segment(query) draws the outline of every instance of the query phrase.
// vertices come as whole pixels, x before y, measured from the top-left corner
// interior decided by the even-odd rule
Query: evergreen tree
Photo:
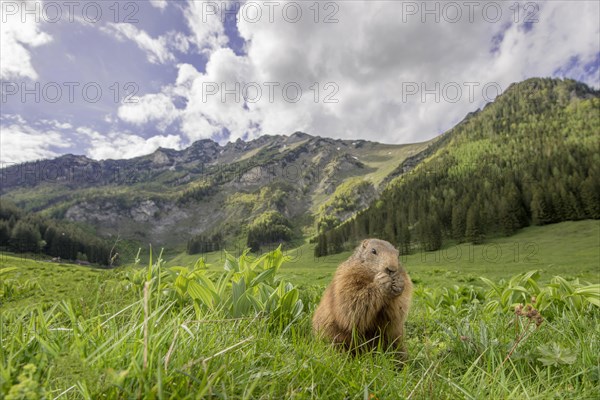
[[[255,252],[259,251],[261,244],[278,243],[289,241],[292,237],[291,224],[285,217],[278,212],[274,211],[268,211],[260,216],[249,226],[247,236],[247,245]]]
[[[525,211],[522,205],[521,198],[516,187],[513,185],[504,190],[499,204],[499,221],[502,232],[507,236],[512,235],[525,224]]]
[[[452,237],[458,241],[459,243],[464,241],[465,234],[466,228],[466,212],[462,205],[457,205],[452,208]]]
[[[546,196],[543,194],[539,188],[534,189],[531,204],[532,222],[536,225],[543,225],[551,222],[550,209]]]
[[[49,226],[44,234],[44,240],[46,243],[45,249],[47,254],[55,257],[59,256],[59,252],[58,233],[54,226]]]
[[[324,256],[328,254],[327,241],[326,234],[322,234],[318,236],[318,239],[316,247],[315,245],[314,253],[315,257],[320,257]]]
[[[18,221],[12,231],[10,240],[11,248],[16,252],[30,252],[37,253],[40,249],[40,243],[42,240],[38,230],[32,225],[24,221]]]
[[[482,231],[481,218],[478,206],[473,204],[469,209],[467,213],[466,224],[466,229],[465,236],[468,241],[474,244],[479,244],[483,242],[484,235]]]
[[[391,242],[395,242],[396,237],[394,220],[389,215],[386,219],[385,226],[383,232],[382,239]]]
[[[403,255],[410,254],[411,250],[411,240],[410,233],[409,229],[407,225],[402,225],[399,231],[399,234],[397,240],[398,245],[400,254]]]
[[[440,249],[442,244],[442,236],[440,226],[436,219],[432,217],[424,217],[422,221],[419,225],[419,234],[420,238],[421,246],[425,251],[434,251]]]
[[[439,250],[442,245],[442,235],[441,226],[439,222],[439,218],[434,217],[429,219],[428,226],[428,242],[429,246],[427,250],[432,251]]]
[[[583,182],[581,186],[581,197],[587,218],[600,219],[600,177],[593,178],[592,176],[588,176]]]
[[[11,230],[9,226],[8,221],[2,220],[0,220],[0,247],[7,247],[9,244]]]

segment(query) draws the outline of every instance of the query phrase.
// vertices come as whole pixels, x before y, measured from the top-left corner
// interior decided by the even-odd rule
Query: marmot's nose
[[[385,272],[390,275],[396,273],[398,268],[395,266],[388,266],[387,268],[386,266]]]

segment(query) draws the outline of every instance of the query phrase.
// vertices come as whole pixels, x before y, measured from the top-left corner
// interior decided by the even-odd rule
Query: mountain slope
[[[181,249],[191,236],[198,235],[191,247],[202,248],[202,242],[218,238],[232,244],[239,240],[256,246],[274,239],[290,240],[317,234],[317,256],[342,250],[363,236],[376,236],[389,240],[408,252],[415,248],[430,250],[439,248],[444,239],[480,243],[486,235],[509,234],[526,225],[600,217],[599,93],[575,80],[531,79],[512,86],[492,103],[468,116],[454,128],[430,142],[407,145],[385,145],[362,140],[348,141],[315,137],[298,132],[290,136],[264,136],[249,142],[239,141],[222,146],[210,140],[202,140],[181,151],[162,148],[149,155],[128,160],[93,161],[85,157],[68,155],[54,159],[14,166],[0,171],[2,199],[14,201],[18,206],[51,217],[90,225],[102,236],[118,235],[125,238]]]
[[[67,155],[56,159],[18,165],[2,170],[2,196],[22,207],[51,217],[84,223],[94,226],[100,235],[113,235],[168,246],[182,246],[192,234],[219,235],[227,239],[245,238],[249,226],[274,211],[292,225],[293,237],[314,233],[315,222],[324,212],[336,213],[321,207],[340,186],[365,185],[369,187],[356,207],[338,210],[340,222],[368,204],[376,197],[381,184],[401,162],[428,147],[429,143],[406,145],[387,145],[362,140],[352,141],[321,138],[298,132],[290,136],[264,136],[249,142],[239,141],[222,146],[210,140],[198,141],[185,150],[158,149],[153,154],[128,160],[112,160],[94,161],[82,156]]]
[[[482,110],[472,114],[438,140],[443,146],[432,146],[424,153],[432,153],[415,167],[409,158],[391,175],[399,175],[388,186],[378,201],[346,223],[318,236],[315,254],[320,255],[338,252],[364,236],[377,236],[397,244],[406,254],[416,247],[426,250],[439,249],[444,239],[479,243],[488,235],[502,234],[509,235],[524,226],[590,218],[600,219],[600,94],[583,84],[571,80],[531,79],[511,86],[506,92]]]

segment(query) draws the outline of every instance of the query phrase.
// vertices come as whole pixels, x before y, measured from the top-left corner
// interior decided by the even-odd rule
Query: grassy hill
[[[440,248],[445,240],[480,243],[488,236],[513,234],[522,227],[589,218],[600,219],[600,154],[598,150],[598,128],[600,124],[600,93],[573,80],[544,79],[534,78],[511,86],[492,103],[467,118],[439,138],[438,145],[430,147],[426,158],[414,167],[408,158],[393,175],[398,175],[386,188],[379,199],[355,218],[318,236],[316,255],[325,255],[345,250],[362,237],[373,236],[383,238],[399,246],[405,254],[415,249],[434,250]]]
[[[119,398],[424,398],[487,398],[502,399],[593,398],[597,393],[600,356],[600,287],[598,243],[600,232],[598,221],[581,221],[526,228],[514,236],[472,246],[474,257],[451,263],[441,259],[453,253],[450,246],[438,252],[414,254],[402,260],[416,283],[414,302],[407,324],[409,361],[399,366],[392,352],[380,350],[358,356],[342,353],[313,337],[310,331],[310,316],[341,255],[314,260],[309,250],[282,264],[279,274],[288,283],[286,291],[303,302],[302,313],[282,324],[273,324],[273,314],[250,312],[233,318],[226,307],[212,310],[186,292],[181,292],[172,270],[184,275],[192,269],[194,258],[170,260],[166,266],[154,256],[151,265],[101,270],[36,261],[5,253],[0,258],[1,318],[0,325],[0,398],[68,398],[72,399]],[[197,284],[204,282],[202,275],[216,282],[223,279],[222,265],[242,260],[222,260],[216,252],[207,258],[215,264],[206,271],[199,265]],[[515,304],[529,305],[538,308],[543,320],[540,326],[513,312]],[[498,264],[481,255],[493,245],[503,249]],[[535,252],[526,251],[515,258],[514,242],[522,248],[535,243]],[[487,277],[503,291],[501,296],[478,276]],[[186,265],[185,269],[169,269],[168,264]],[[540,269],[538,274],[514,275]],[[225,301],[232,293],[226,290],[222,295]],[[557,273],[567,279],[552,277]]]
[[[448,243],[441,249],[434,251],[423,251],[401,256],[401,262],[407,266],[414,280],[428,286],[446,286],[464,283],[483,285],[476,277],[483,275],[496,280],[534,269],[543,271],[546,281],[556,274],[573,279],[577,278],[593,283],[600,283],[600,272],[598,265],[600,258],[600,221],[594,220],[572,221],[542,226],[527,227],[510,237],[498,236],[487,240],[484,244],[456,243]],[[281,269],[281,274],[293,282],[304,285],[323,284],[328,283],[338,264],[349,257],[352,251],[347,251],[323,257],[314,257],[314,244],[307,243],[283,252],[291,258]],[[225,260],[225,251],[218,251],[197,255],[190,255],[183,253],[165,255],[166,266],[193,265],[201,255],[206,261],[210,271],[219,271]],[[238,256],[244,248],[231,247],[223,249]]]

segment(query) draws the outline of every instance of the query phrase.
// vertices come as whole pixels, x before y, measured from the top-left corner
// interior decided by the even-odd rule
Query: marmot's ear
[[[364,248],[366,248],[368,243],[369,239],[366,239],[362,241],[361,246]]]

